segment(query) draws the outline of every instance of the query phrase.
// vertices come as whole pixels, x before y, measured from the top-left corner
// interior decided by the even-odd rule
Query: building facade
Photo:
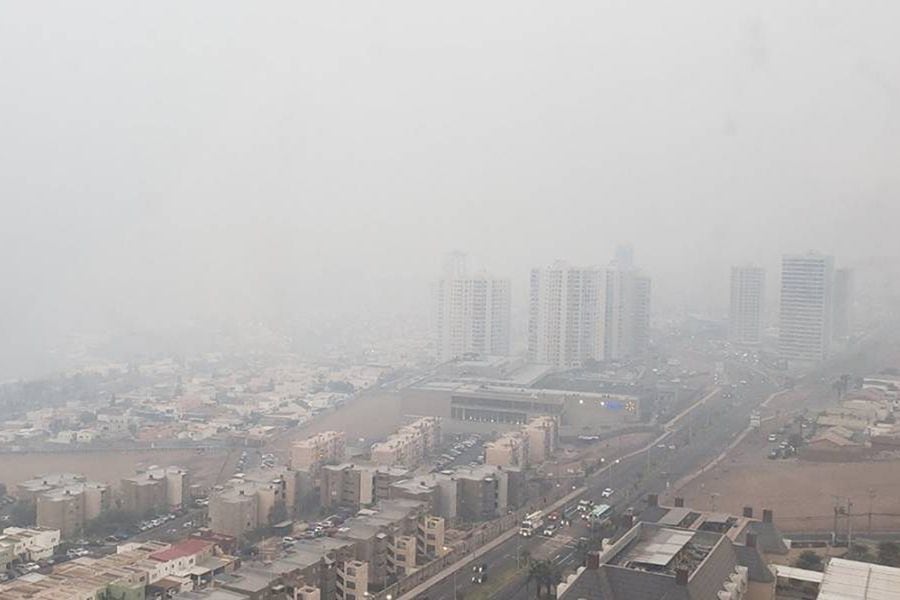
[[[813,363],[823,360],[828,356],[832,337],[833,257],[814,253],[799,255],[786,255],[782,259],[779,347],[780,356],[790,363]]]
[[[439,445],[441,437],[441,426],[439,417],[423,417],[411,423],[402,427],[384,441],[373,445],[371,451],[371,460],[375,465],[392,466],[402,466],[410,468],[415,468]]]
[[[455,260],[446,268],[443,276],[436,285],[433,323],[436,348],[439,360],[448,361],[468,354],[487,355],[508,355],[510,351],[510,280],[482,274],[468,275],[464,260]]]
[[[600,329],[601,348],[598,354],[602,360],[616,360],[644,353],[649,345],[650,329],[651,287],[651,279],[639,271],[629,263],[614,262],[604,273],[602,296],[602,317]]]
[[[580,366],[587,360],[602,360],[602,316],[603,273],[602,269],[592,267],[586,268],[573,267],[563,262],[558,262],[549,267],[532,269],[530,277],[530,289],[528,335],[528,357],[530,361],[549,364],[564,368]]]
[[[302,469],[308,471],[313,476],[318,476],[320,468],[326,464],[342,462],[346,453],[346,436],[344,432],[334,431],[326,431],[297,442],[292,445],[291,464],[294,469]]]
[[[731,269],[730,303],[729,322],[730,338],[734,343],[748,345],[758,345],[761,341],[763,326],[765,272],[762,268],[754,266],[736,266]]]
[[[157,513],[171,509],[178,509],[185,504],[190,485],[188,472],[184,469],[175,466],[149,470],[132,477],[122,479],[120,487],[122,498],[122,509],[137,515],[143,515],[149,513]]]

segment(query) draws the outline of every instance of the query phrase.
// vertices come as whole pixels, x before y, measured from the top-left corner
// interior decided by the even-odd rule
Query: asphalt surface
[[[749,424],[751,412],[778,388],[745,364],[729,364],[728,369],[730,381],[747,380],[747,385],[738,385],[733,398],[725,398],[723,392],[717,393],[678,422],[664,440],[665,449],[655,446],[647,452],[625,459],[587,478],[588,491],[584,497],[599,503],[611,504],[615,514],[620,514],[628,507],[642,508],[641,500],[648,493],[662,493],[679,478],[695,471],[720,454]],[[490,590],[490,597],[505,600],[530,597],[534,590],[526,590],[524,568],[497,590],[491,578],[507,580],[526,552],[533,557],[550,559],[566,570],[574,570],[583,559],[576,549],[578,538],[589,534],[583,524],[577,523],[573,526],[564,528],[551,538],[538,537],[530,538],[515,537],[493,549],[477,560],[477,564],[487,563],[488,581],[483,584],[472,583],[472,572],[464,570],[448,577],[419,598],[434,600],[452,600],[455,596],[454,590],[466,597]],[[606,486],[616,490],[611,498],[601,498],[601,492]]]

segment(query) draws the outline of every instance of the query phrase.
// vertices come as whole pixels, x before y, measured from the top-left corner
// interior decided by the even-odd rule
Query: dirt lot
[[[195,482],[207,485],[218,476],[227,455],[225,451],[212,452],[200,454],[192,450],[150,450],[135,452],[125,452],[37,453],[17,455],[3,455],[0,459],[0,481],[10,485],[42,474],[58,472],[70,472],[83,474],[90,479],[118,485],[120,479],[134,474],[137,469],[154,465],[178,465],[189,469]]]
[[[873,531],[900,531],[900,460],[857,463],[818,463],[796,459],[770,460],[765,457],[769,447],[766,438],[769,429],[774,428],[772,422],[769,427],[751,434],[718,465],[687,484],[679,491],[672,491],[666,500],[671,501],[675,495],[684,496],[686,505],[704,509],[713,509],[740,514],[743,506],[753,506],[759,515],[763,508],[773,508],[777,525],[785,532],[829,532],[833,526],[835,496],[842,497],[844,505],[848,497],[852,503],[853,528],[862,534],[869,528],[869,510],[873,512],[872,525]],[[846,518],[841,516],[840,529],[846,530]]]
[[[323,431],[331,430],[346,431],[349,446],[359,438],[364,438],[368,441],[383,438],[410,420],[412,416],[401,412],[399,394],[392,392],[377,391],[364,394],[359,398],[336,411],[321,415],[312,422],[293,429],[280,437],[270,445],[270,449],[278,452],[286,457],[292,442]]]

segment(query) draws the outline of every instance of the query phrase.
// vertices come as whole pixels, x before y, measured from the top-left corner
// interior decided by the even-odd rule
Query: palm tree
[[[548,575],[548,563],[543,560],[530,562],[528,576],[526,583],[526,589],[530,582],[534,581],[536,585],[536,595],[539,599],[542,595],[542,588],[544,585]]]
[[[547,589],[547,594],[553,596],[557,585],[559,584],[562,579],[562,572],[559,566],[548,561],[546,562],[546,570],[544,578],[544,583]]]

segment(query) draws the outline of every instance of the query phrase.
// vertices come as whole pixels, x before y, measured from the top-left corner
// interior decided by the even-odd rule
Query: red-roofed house
[[[163,563],[163,567],[160,571],[165,577],[170,575],[180,577],[188,576],[196,565],[214,554],[215,545],[211,542],[198,539],[190,538],[175,543],[165,549],[154,552],[149,555],[149,559]]]

